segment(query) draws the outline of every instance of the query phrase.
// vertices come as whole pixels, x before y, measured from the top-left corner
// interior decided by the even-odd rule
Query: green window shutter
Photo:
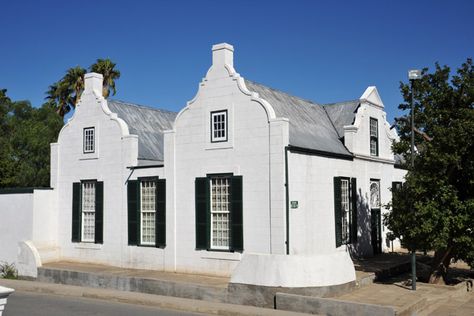
[[[231,243],[230,247],[232,251],[243,251],[243,212],[242,189],[242,176],[232,176],[231,179],[231,229]]]
[[[164,248],[166,245],[166,179],[158,179],[156,185],[156,200],[155,223],[155,237],[156,247],[160,248]]]
[[[139,190],[140,188],[139,181],[135,180],[129,180],[127,187],[128,209],[128,245],[139,245],[139,236],[140,228],[139,217],[139,201],[140,195]]]
[[[342,245],[342,218],[341,195],[341,178],[339,177],[334,177],[334,203],[335,227],[336,247],[338,247]]]
[[[97,244],[102,244],[103,242],[103,195],[104,187],[103,182],[96,182],[96,185],[95,192],[96,190],[95,199],[95,241],[93,241]]]
[[[357,192],[357,182],[356,178],[351,178],[351,198],[352,220],[350,229],[351,233],[351,242],[353,243],[357,242],[357,233],[358,225],[357,227],[358,212],[357,203],[358,205]]]
[[[73,183],[72,194],[72,242],[80,242],[81,240],[81,183]]]
[[[210,230],[209,217],[209,179],[204,177],[195,179],[195,210],[196,232],[196,249],[200,250],[205,249],[209,249]]]

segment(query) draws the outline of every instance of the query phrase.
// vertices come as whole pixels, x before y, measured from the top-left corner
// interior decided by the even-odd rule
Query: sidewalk
[[[138,302],[138,304],[159,304],[154,306],[175,309],[166,305],[183,300],[196,308],[202,306],[206,312],[232,314],[245,308],[245,314],[271,311],[273,315],[277,310],[252,307],[248,305],[273,307],[281,299],[278,308],[304,312],[332,313],[336,310],[348,312],[365,312],[377,307],[391,315],[409,315],[415,312],[426,312],[422,315],[432,315],[428,312],[438,310],[442,312],[433,315],[441,315],[447,303],[455,300],[455,304],[449,305],[449,310],[462,310],[472,306],[470,298],[473,292],[467,292],[465,283],[454,286],[440,286],[418,283],[418,289],[414,292],[400,281],[410,279],[407,274],[399,276],[403,272],[409,270],[409,256],[405,254],[384,254],[376,257],[355,261],[357,284],[350,292],[343,292],[331,298],[308,294],[284,294],[284,289],[275,289],[280,295],[274,293],[275,297],[265,297],[266,302],[271,299],[272,305],[249,304],[245,306],[241,302],[228,299],[240,298],[240,294],[228,290],[230,278],[147,270],[127,269],[110,266],[64,262],[49,263],[38,269],[38,278],[36,282],[25,283],[24,290],[41,292],[56,291],[56,287],[65,286],[57,284],[68,284],[66,288],[72,286],[71,291],[80,296],[117,300],[121,302]],[[262,301],[262,294],[256,289],[247,289],[247,293],[256,301]],[[191,312],[200,312],[194,309],[185,309]],[[8,280],[0,280],[0,285]],[[385,283],[373,283],[381,280]],[[109,296],[108,292],[115,293]],[[301,303],[295,304],[300,299]]]
[[[19,292],[30,292],[59,295],[73,297],[80,297],[111,301],[156,307],[173,310],[216,315],[242,316],[249,315],[249,316],[292,315],[296,316],[305,314],[248,306],[219,303],[206,301],[172,297],[141,293],[121,291],[117,290],[93,288],[59,284],[46,283],[35,281],[14,280],[0,279],[0,285],[12,288]]]

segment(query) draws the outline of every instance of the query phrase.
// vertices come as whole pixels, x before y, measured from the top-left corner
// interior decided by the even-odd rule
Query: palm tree
[[[68,88],[66,84],[61,80],[49,86],[49,88],[45,95],[47,95],[45,99],[52,105],[56,108],[56,112],[62,117],[66,114],[71,110],[70,102],[69,101],[70,97],[70,93]]]
[[[96,63],[90,66],[90,71],[102,74],[103,76],[103,94],[104,98],[108,98],[112,89],[112,95],[115,95],[116,91],[115,84],[115,80],[120,78],[120,71],[114,68],[117,65],[108,58],[105,59],[97,59]]]
[[[79,101],[82,93],[84,90],[84,75],[86,71],[84,68],[77,66],[68,70],[61,80],[49,86],[49,89],[46,93],[46,99],[55,107],[58,114],[62,117],[70,111],[75,108]]]
[[[76,67],[68,69],[66,74],[63,79],[63,80],[68,87],[70,91],[75,94],[71,97],[73,101],[73,107],[76,107],[80,99],[81,95],[84,90],[84,77],[86,70],[80,66],[76,66]]]

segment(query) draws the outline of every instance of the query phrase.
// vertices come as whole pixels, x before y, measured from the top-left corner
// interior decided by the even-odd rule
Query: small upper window
[[[377,156],[379,155],[378,150],[378,120],[374,118],[370,118],[370,155],[373,156]]]
[[[94,153],[95,151],[95,128],[93,127],[89,127],[91,128],[85,128],[83,133],[83,152],[86,153]]]
[[[227,133],[227,110],[222,110],[224,111],[219,111],[211,112],[211,142],[223,142],[227,141],[228,138]]]

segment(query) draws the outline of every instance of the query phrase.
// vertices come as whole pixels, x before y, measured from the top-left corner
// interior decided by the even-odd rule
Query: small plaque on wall
[[[291,208],[292,209],[297,209],[298,207],[298,201],[292,201],[290,202]]]

